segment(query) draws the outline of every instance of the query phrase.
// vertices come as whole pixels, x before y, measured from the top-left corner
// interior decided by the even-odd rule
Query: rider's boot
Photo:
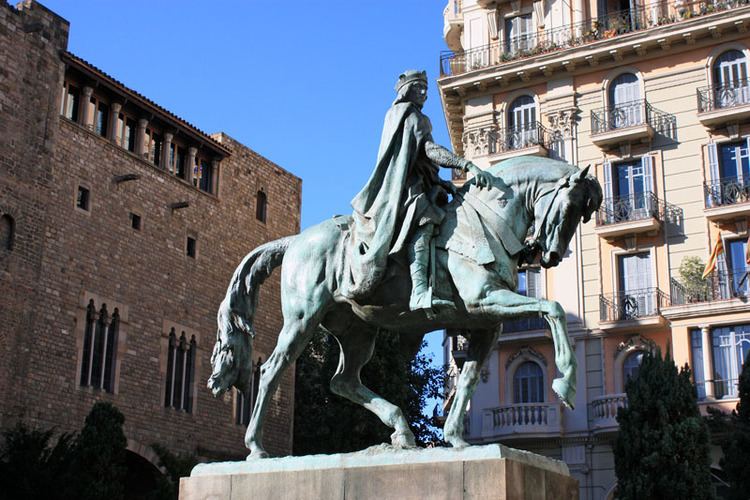
[[[429,286],[429,278],[428,271],[429,267],[430,245],[434,229],[434,224],[427,224],[417,229],[409,248],[409,259],[412,288],[409,305],[411,311],[424,310],[428,317],[432,317],[434,313],[433,308],[456,308],[455,304],[451,301],[434,297],[432,287]]]

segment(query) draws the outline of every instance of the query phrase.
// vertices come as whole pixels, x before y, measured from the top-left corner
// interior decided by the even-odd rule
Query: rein
[[[547,190],[537,197],[536,202],[553,192],[552,198],[546,208],[541,221],[537,226],[531,240],[526,243],[524,251],[524,259],[534,255],[542,247],[539,243],[541,235],[542,229],[546,226],[548,218],[555,200],[562,189],[570,187],[570,177],[566,177],[559,180],[554,187]]]

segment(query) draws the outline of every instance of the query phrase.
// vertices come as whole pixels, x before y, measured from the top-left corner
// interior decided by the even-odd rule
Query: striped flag
[[[712,252],[704,269],[703,273],[702,278],[705,279],[713,272],[716,267],[718,257],[724,250],[722,237],[720,232],[719,232]]]
[[[750,265],[750,235],[746,244],[746,253],[745,258],[746,256],[746,264],[749,265]]]

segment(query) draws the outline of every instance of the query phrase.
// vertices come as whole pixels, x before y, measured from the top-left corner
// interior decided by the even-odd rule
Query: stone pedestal
[[[578,498],[578,483],[570,475],[564,462],[495,444],[461,449],[441,448],[393,451],[387,447],[374,447],[357,453],[269,459],[246,462],[228,462],[197,465],[189,477],[180,481],[180,500],[267,500],[371,499],[382,500],[396,499],[443,500],[471,499],[514,500],[528,499],[551,500],[572,500]]]

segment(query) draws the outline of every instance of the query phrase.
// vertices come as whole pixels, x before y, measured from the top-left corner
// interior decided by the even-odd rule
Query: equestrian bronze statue
[[[444,427],[444,439],[454,447],[463,447],[463,417],[479,379],[480,370],[496,343],[504,321],[539,314],[549,323],[555,350],[555,363],[561,375],[551,386],[563,403],[572,408],[576,389],[576,362],[568,340],[565,312],[557,302],[516,294],[519,263],[538,261],[544,268],[558,265],[581,221],[588,222],[602,202],[602,190],[596,179],[583,170],[561,161],[537,157],[519,157],[503,161],[483,171],[432,141],[430,122],[421,111],[428,84],[425,72],[409,71],[401,75],[396,85],[397,97],[386,117],[376,168],[364,189],[353,199],[353,216],[338,216],[306,229],[300,234],[269,242],[251,251],[237,267],[218,313],[217,338],[211,361],[214,368],[207,385],[218,396],[233,386],[244,393],[250,385],[254,317],[260,284],[281,265],[281,299],[284,324],[274,351],[262,366],[258,393],[245,439],[251,458],[267,457],[262,444],[262,429],[269,403],[285,369],[295,361],[319,328],[335,337],[341,346],[339,366],[329,385],[335,393],[367,408],[393,429],[392,446],[404,448],[416,446],[403,411],[360,383],[360,370],[370,359],[379,329],[397,332],[415,356],[426,333],[442,329],[462,329],[470,338],[468,355],[458,379],[456,395]],[[459,189],[437,177],[438,166],[464,169],[474,177]]]

